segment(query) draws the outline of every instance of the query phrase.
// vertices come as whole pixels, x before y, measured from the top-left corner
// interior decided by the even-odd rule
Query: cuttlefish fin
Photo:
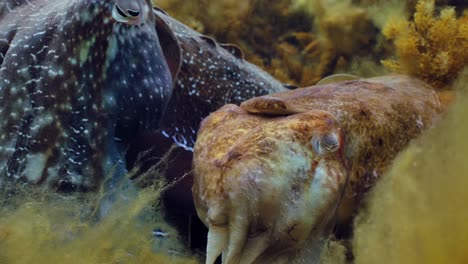
[[[213,48],[217,47],[217,44],[215,40],[211,37],[205,35],[201,35],[203,36],[200,36],[200,40],[201,39],[211,46],[211,47],[215,47]]]
[[[221,47],[230,53],[235,57],[242,60],[244,59],[244,55],[240,47],[234,44],[220,44]]]
[[[290,84],[283,84],[283,87],[287,89],[292,90],[299,88],[299,87],[298,85]]]
[[[157,11],[163,13],[165,15],[169,16],[169,14],[163,9],[159,7],[154,6],[153,9],[155,11]]]
[[[294,106],[282,99],[276,97],[270,96],[263,96],[259,97],[253,98],[241,103],[240,107],[252,114],[261,114],[274,116],[287,115],[295,114],[304,112],[305,110],[297,106]]]
[[[323,85],[327,84],[340,82],[347,81],[362,79],[360,77],[355,75],[342,73],[340,73],[336,74],[330,75],[321,79],[316,85]]]

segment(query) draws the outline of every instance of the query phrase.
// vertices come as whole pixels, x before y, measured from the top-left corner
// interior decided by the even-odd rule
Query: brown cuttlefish
[[[201,125],[194,150],[194,180],[193,193],[198,215],[209,229],[206,263],[213,263],[222,253],[222,263],[313,263],[318,262],[324,241],[333,231],[334,227],[352,222],[353,217],[368,192],[389,166],[396,155],[435,121],[441,112],[439,98],[433,90],[421,81],[409,77],[396,75],[326,84],[253,98],[238,106],[230,104],[223,107],[206,118]]]

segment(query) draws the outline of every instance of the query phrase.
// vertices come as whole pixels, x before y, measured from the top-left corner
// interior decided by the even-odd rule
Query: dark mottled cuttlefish
[[[194,151],[194,178],[193,194],[199,217],[209,229],[206,263],[214,263],[217,257],[222,254],[223,263],[231,264],[236,263],[316,263],[324,240],[330,233],[335,223],[342,224],[351,221],[362,200],[399,152],[433,123],[440,112],[439,99],[432,89],[420,81],[404,76],[388,76],[321,85],[251,99],[238,106],[230,104],[213,113],[201,123]]]
[[[61,192],[78,191],[92,191],[99,188],[105,177],[112,176],[116,182],[126,173],[122,157],[127,144],[141,131],[158,128],[160,118],[170,96],[172,87],[171,73],[162,52],[155,26],[156,22],[151,0],[1,0],[0,5],[0,119],[2,123],[0,130],[0,186],[4,187],[12,182],[24,181],[50,187]]]

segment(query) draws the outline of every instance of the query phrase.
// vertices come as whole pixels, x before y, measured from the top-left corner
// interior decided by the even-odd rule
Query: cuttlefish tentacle
[[[247,240],[247,236],[249,227],[249,222],[246,216],[247,211],[242,209],[242,207],[235,209],[233,216],[230,220],[228,224],[229,230],[229,238],[225,253],[223,253],[224,263],[237,263],[240,261],[241,255]]]
[[[224,226],[220,226],[210,225],[208,235],[206,258],[206,264],[210,264],[215,263],[216,260],[221,254],[227,245],[229,238],[229,232],[228,228]]]
[[[270,233],[266,232],[262,232],[264,233],[259,234],[252,238],[248,238],[248,240],[246,244],[239,263],[253,263],[265,250],[269,245]]]

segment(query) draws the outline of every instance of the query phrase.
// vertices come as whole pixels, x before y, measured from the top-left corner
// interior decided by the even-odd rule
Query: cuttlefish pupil
[[[325,155],[337,151],[339,147],[339,142],[338,135],[335,133],[329,133],[331,134],[322,135],[313,137],[312,141],[312,145],[316,153],[320,155]]]
[[[125,8],[125,7],[116,3],[112,11],[112,15],[115,20],[119,22],[131,24],[137,24],[141,21],[142,21],[140,14],[141,14],[140,7],[138,6],[134,6]]]
[[[126,13],[125,15],[125,13],[120,7],[116,5],[116,7],[115,5],[117,11],[119,15],[125,18],[126,18],[128,17]]]

